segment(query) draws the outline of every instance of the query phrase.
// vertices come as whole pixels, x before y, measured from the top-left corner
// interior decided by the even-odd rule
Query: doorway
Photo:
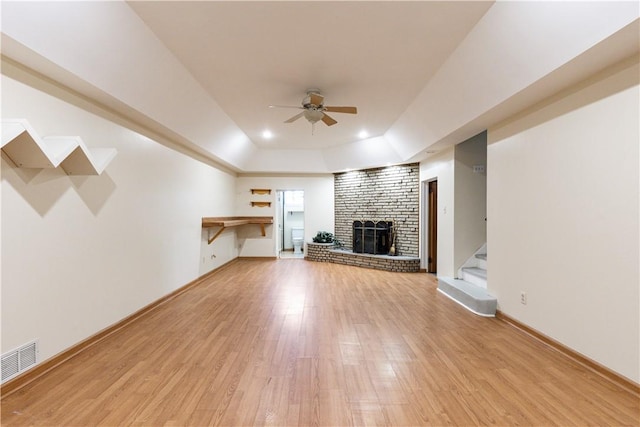
[[[428,207],[427,234],[428,232],[427,241],[427,273],[437,273],[437,180],[428,182]]]
[[[304,258],[304,190],[277,190],[277,201],[276,218],[278,234],[276,240],[278,258]]]

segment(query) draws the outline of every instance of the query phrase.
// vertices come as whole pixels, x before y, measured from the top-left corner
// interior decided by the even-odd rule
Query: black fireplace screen
[[[387,255],[391,246],[390,237],[390,233],[392,225],[392,221],[353,221],[353,252],[358,253],[363,253]]]

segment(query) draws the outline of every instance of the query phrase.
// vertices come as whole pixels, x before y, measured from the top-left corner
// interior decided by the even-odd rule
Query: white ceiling
[[[494,2],[490,1],[450,2],[134,2],[128,4],[256,146],[263,148],[296,149],[320,149],[353,142],[364,129],[372,137],[383,135],[406,109],[433,75]],[[308,88],[319,88],[325,97],[325,105],[358,106],[358,115],[329,113],[339,123],[329,127],[319,122],[311,136],[311,124],[302,118],[291,124],[282,123],[300,111],[293,109],[269,109],[269,104],[299,106]],[[274,134],[271,139],[263,139],[262,132],[268,129]]]
[[[419,161],[473,136],[616,63],[639,52],[640,8],[637,2],[576,2],[340,1],[80,1],[2,2],[2,61],[11,60],[92,101],[101,113],[160,143],[211,164],[236,173],[324,173]],[[291,124],[282,123],[300,110],[267,108],[270,104],[298,106],[308,88],[320,88],[328,105],[358,106],[358,115],[331,113],[339,123],[329,128],[319,122],[312,137],[310,124],[303,118]],[[29,80],[28,76],[5,67],[2,73]],[[261,136],[266,128],[275,135],[270,141]],[[369,132],[368,139],[358,140],[361,129]]]

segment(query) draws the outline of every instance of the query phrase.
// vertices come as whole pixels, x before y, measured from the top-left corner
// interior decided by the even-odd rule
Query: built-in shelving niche
[[[270,195],[272,190],[271,189],[257,188],[251,188],[250,191],[252,195]],[[250,204],[253,207],[271,207],[271,201],[251,201]]]
[[[2,119],[2,151],[20,168],[55,168],[60,167],[69,175],[100,175],[118,152],[113,148],[88,148],[79,136],[58,136],[40,137],[25,119]]]
[[[269,207],[271,206],[271,202],[267,201],[252,201],[250,202],[252,207]]]
[[[255,194],[264,195],[271,194],[271,189],[250,189],[251,193],[251,194]]]

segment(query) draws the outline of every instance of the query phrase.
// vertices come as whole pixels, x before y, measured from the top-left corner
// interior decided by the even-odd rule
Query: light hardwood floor
[[[431,275],[392,273],[292,259],[272,261],[240,260],[204,281],[2,401],[2,425],[148,426],[165,425],[331,425],[335,426],[358,425],[639,425],[640,407],[638,396],[624,390],[501,321],[473,315],[437,292],[435,280]]]

